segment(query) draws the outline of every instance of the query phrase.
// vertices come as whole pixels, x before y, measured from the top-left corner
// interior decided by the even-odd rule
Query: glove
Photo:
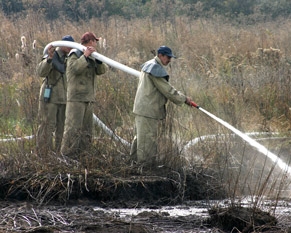
[[[192,102],[190,97],[186,97],[185,104],[189,105],[190,106],[191,106],[191,102]]]

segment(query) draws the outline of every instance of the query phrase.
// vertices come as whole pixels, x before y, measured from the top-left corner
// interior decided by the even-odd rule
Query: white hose
[[[110,66],[118,69],[128,73],[137,77],[139,77],[140,73],[140,72],[124,65],[104,56],[96,52],[92,52],[91,56],[107,64]],[[107,134],[113,138],[114,140],[119,141],[124,145],[129,147],[132,145],[131,144],[117,135],[110,129],[94,114],[93,113],[93,118],[95,123]],[[48,47],[51,45],[55,47],[63,47],[61,46],[67,47],[74,48],[79,50],[82,51],[86,49],[86,47],[80,44],[75,42],[63,41],[56,41],[49,43],[44,49],[44,54],[47,54]]]
[[[114,140],[119,141],[124,145],[130,147],[131,145],[131,144],[117,135],[102,122],[95,114],[93,114],[93,118],[95,123],[105,132],[113,138]]]
[[[29,135],[31,136],[27,136],[15,138],[10,138],[0,139],[0,142],[5,142],[16,141],[20,141],[26,139],[26,140],[30,140],[34,138],[34,135]]]
[[[90,55],[93,57],[107,64],[112,67],[116,68],[132,75],[138,77],[140,76],[140,72],[136,70],[126,66],[107,57],[96,52],[94,52]],[[86,47],[80,44],[75,42],[65,41],[56,41],[49,43],[44,49],[44,54],[46,54],[49,46],[51,45],[55,47],[61,47],[61,46],[73,48],[83,51],[87,48]]]

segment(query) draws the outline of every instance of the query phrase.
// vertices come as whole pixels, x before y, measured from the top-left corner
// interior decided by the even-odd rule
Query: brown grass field
[[[37,112],[39,89],[42,79],[35,74],[35,66],[40,60],[45,46],[52,41],[59,40],[63,35],[71,34],[77,42],[85,31],[91,31],[103,38],[98,49],[101,54],[137,70],[139,70],[142,63],[153,57],[152,51],[162,45],[170,46],[178,58],[173,60],[168,70],[171,77],[170,81],[176,88],[189,96],[203,108],[229,123],[243,132],[276,132],[283,136],[289,136],[291,127],[290,99],[290,24],[289,20],[251,25],[233,25],[219,18],[207,21],[202,19],[196,20],[181,17],[165,24],[160,24],[149,19],[128,21],[116,17],[103,22],[95,18],[88,22],[73,23],[68,21],[47,22],[40,13],[31,13],[24,17],[11,20],[1,14],[0,87],[1,121],[0,130],[2,138],[12,137],[16,138],[35,134],[37,127]],[[137,84],[137,78],[113,68],[100,78],[95,113],[110,129],[130,143],[134,134],[133,128],[134,117],[131,111]],[[171,145],[165,153],[176,153],[176,149],[197,136],[230,132],[198,111],[185,106],[180,107],[168,104],[167,139]],[[34,140],[27,142],[10,143],[2,144],[0,153],[4,160],[9,159],[13,168],[7,173],[14,171],[22,172],[20,165],[27,164],[21,160],[34,160]],[[98,154],[107,156],[128,155],[128,149],[107,137],[100,129],[96,127]],[[40,162],[40,168],[36,165],[30,166],[43,170],[50,169]],[[21,37],[25,36],[25,47],[22,48]],[[36,47],[31,46],[35,39]],[[17,53],[20,59],[15,59]]]
[[[178,58],[172,61],[168,69],[171,83],[205,109],[243,132],[261,132],[276,133],[285,139],[275,144],[267,143],[267,147],[271,149],[282,148],[287,164],[290,144],[291,116],[290,104],[291,100],[291,24],[289,20],[281,20],[251,25],[236,25],[219,18],[208,20],[177,17],[170,22],[161,23],[148,19],[129,21],[116,17],[104,21],[96,19],[76,23],[62,20],[47,22],[40,13],[32,13],[20,18],[10,19],[1,14],[0,39],[0,138],[19,138],[35,134],[37,127],[37,111],[39,90],[42,79],[36,75],[36,65],[41,59],[44,47],[51,41],[60,40],[63,35],[71,34],[78,43],[81,35],[88,30],[103,38],[97,51],[110,58],[139,71],[140,65],[154,56],[152,52],[162,45],[170,46]],[[206,192],[209,198],[234,197],[241,194],[264,195],[278,186],[275,193],[271,193],[271,197],[280,198],[282,183],[289,183],[281,173],[272,176],[273,165],[258,167],[249,164],[263,164],[252,159],[253,150],[249,149],[242,140],[233,141],[231,137],[222,142],[218,139],[214,142],[201,145],[193,151],[190,157],[203,156],[203,162],[191,162],[186,169],[182,148],[191,139],[204,135],[229,134],[228,130],[196,109],[185,106],[178,107],[170,103],[168,107],[168,117],[166,123],[166,138],[160,149],[162,154],[166,156],[167,169],[156,175],[147,184],[150,192],[150,184],[165,178],[164,186],[174,181],[175,192],[171,195],[167,195],[167,189],[160,192],[160,196],[166,196],[165,203],[174,203],[188,199],[203,199]],[[41,205],[57,199],[62,202],[81,197],[87,188],[95,191],[86,196],[108,201],[107,196],[100,196],[100,189],[115,198],[114,190],[122,191],[125,185],[138,187],[146,181],[146,175],[137,181],[132,177],[136,175],[128,157],[130,149],[115,141],[96,126],[96,138],[93,151],[80,159],[78,163],[66,163],[54,153],[48,153],[46,157],[37,157],[34,139],[0,142],[0,162],[2,187],[1,198],[31,199]],[[96,96],[95,113],[107,126],[130,143],[134,134],[134,119],[132,109],[138,78],[112,68],[107,73],[99,78],[99,89]],[[238,187],[236,182],[241,179],[242,183],[252,180],[254,187]],[[240,171],[228,169],[234,164],[241,167]],[[186,182],[194,182],[189,191],[185,187]],[[122,197],[126,199],[134,195],[135,190]],[[198,182],[206,181],[211,183],[205,186]],[[187,180],[184,175],[188,172],[192,175]],[[20,39],[25,36],[25,47]],[[31,47],[35,39],[36,47]]]

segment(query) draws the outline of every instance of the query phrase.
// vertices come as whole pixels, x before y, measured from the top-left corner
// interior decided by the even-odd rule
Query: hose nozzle
[[[198,109],[199,109],[199,105],[192,101],[190,103],[191,107],[192,106]]]

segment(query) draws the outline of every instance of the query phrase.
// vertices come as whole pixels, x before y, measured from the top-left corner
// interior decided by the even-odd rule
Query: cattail
[[[105,37],[103,40],[103,48],[106,50],[107,49],[107,45]]]
[[[21,38],[22,45],[21,46],[22,51],[24,51],[26,47],[26,38],[27,37],[23,36]]]
[[[102,37],[100,37],[98,41],[100,49],[101,47],[102,49]]]
[[[32,49],[35,50],[36,48],[36,40],[34,40],[32,44]]]
[[[22,47],[26,47],[26,37],[24,36],[21,37]]]
[[[21,106],[21,105],[18,99],[16,99],[16,102],[19,107]]]

